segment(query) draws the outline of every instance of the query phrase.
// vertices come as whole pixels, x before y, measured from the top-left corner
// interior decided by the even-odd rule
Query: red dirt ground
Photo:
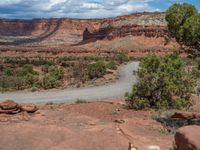
[[[156,145],[160,146],[162,150],[167,150],[172,147],[173,137],[172,135],[161,134],[160,129],[162,128],[161,124],[152,119],[152,113],[149,111],[136,111],[125,109],[121,101],[119,102],[100,102],[76,104],[67,105],[63,104],[48,105],[40,106],[40,110],[34,114],[30,115],[25,114],[13,115],[15,116],[0,115],[0,131],[1,135],[0,146],[0,150],[78,150],[124,150],[128,149],[128,142],[132,143],[141,150],[146,150],[149,145]],[[126,122],[121,124],[114,121],[118,119]]]

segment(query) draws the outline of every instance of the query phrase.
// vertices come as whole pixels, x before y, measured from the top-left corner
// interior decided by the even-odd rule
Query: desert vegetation
[[[197,80],[199,77],[199,72],[196,65],[192,70],[187,69],[186,63],[181,59],[179,55],[175,52],[176,53],[163,57],[152,54],[147,56],[141,60],[140,64],[140,68],[137,72],[138,78],[139,80],[137,84],[133,86],[132,92],[127,95],[127,103],[130,108],[138,109],[151,108],[162,109],[160,108],[171,109],[171,108],[180,109],[189,108],[192,104],[191,95],[194,91],[196,84]]]
[[[136,85],[133,85],[132,92],[126,94],[127,98],[126,100],[129,107],[136,109],[152,108],[161,109],[189,109],[193,103],[191,97],[192,93],[199,93],[199,88],[198,82],[200,78],[199,62],[196,58],[199,56],[200,26],[200,15],[195,7],[195,6],[185,3],[183,4],[174,4],[167,10],[166,15],[166,20],[168,23],[168,28],[172,36],[176,38],[177,42],[181,44],[183,48],[189,49],[189,57],[191,54],[192,58],[182,59],[177,51],[172,54],[163,57],[151,54],[143,58],[140,63],[140,67],[136,73],[139,81]],[[193,64],[188,64],[189,62],[193,62]]]
[[[103,77],[107,73],[107,69],[117,70],[118,65],[128,61],[128,57],[124,54],[116,54],[116,56],[110,57],[63,57],[47,59],[41,58],[21,58],[17,57],[11,58],[12,57],[6,58],[1,58],[0,69],[1,69],[0,76],[0,85],[1,91],[18,90],[30,89],[34,91],[38,89],[48,89],[68,86],[72,86],[76,84],[80,85],[80,84]]]

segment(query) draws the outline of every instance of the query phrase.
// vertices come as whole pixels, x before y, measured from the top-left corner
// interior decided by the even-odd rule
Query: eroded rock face
[[[194,126],[189,126],[183,127],[179,129],[178,130],[176,133],[175,137],[175,141],[177,146],[177,150],[200,150],[200,126],[196,126],[196,125]]]
[[[130,15],[112,18],[110,19],[85,20],[73,19],[44,19],[22,20],[8,20],[4,19],[0,20],[0,35],[6,37],[0,40],[0,44],[4,44],[4,45],[8,44],[31,43],[43,42],[54,43],[61,43],[76,44],[86,40],[96,40],[105,38],[112,39],[118,37],[123,37],[128,35],[139,36],[144,35],[148,37],[162,36],[167,33],[166,27],[165,14],[163,13],[138,13]],[[8,37],[12,35],[12,38]]]
[[[106,38],[110,40],[115,38],[118,37],[125,37],[130,35],[135,36],[144,36],[149,38],[154,37],[166,37],[170,36],[166,26],[147,26],[135,25],[132,25],[128,26],[123,26],[119,28],[108,27],[106,28],[102,28],[95,31],[91,32],[86,28],[86,29],[83,34],[83,41],[90,40],[99,40],[104,39]]]

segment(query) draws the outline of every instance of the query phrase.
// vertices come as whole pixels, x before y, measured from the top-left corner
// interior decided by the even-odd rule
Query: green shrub
[[[192,70],[191,74],[194,78],[199,79],[200,79],[200,71],[197,67],[193,67],[195,68],[192,68]]]
[[[106,74],[106,65],[104,61],[97,61],[96,63],[90,64],[87,66],[86,73],[89,79],[92,79],[101,77]]]
[[[106,68],[116,70],[117,69],[117,65],[115,61],[112,60],[107,63],[106,64]]]
[[[22,77],[27,75],[28,74],[36,74],[38,73],[33,70],[33,65],[25,65],[21,68],[17,69],[17,73],[16,71],[17,76],[22,76]]]
[[[50,67],[47,74],[46,73],[42,80],[41,86],[46,89],[53,88],[57,87],[62,84],[62,80],[64,77],[64,70],[62,68]]]
[[[48,71],[49,75],[54,77],[56,80],[60,80],[63,79],[64,75],[64,70],[61,68],[54,67],[50,67]]]
[[[184,64],[182,60],[177,53],[172,54],[162,58],[158,56],[154,55],[149,55],[142,59],[140,63],[140,67],[137,73],[139,78],[139,82],[133,86],[132,92],[128,94],[126,101],[129,107],[134,109],[153,108],[159,109],[164,108],[179,108],[177,109],[188,108],[192,104],[190,98],[191,94],[194,90],[195,82],[190,73],[187,73],[184,68]]]
[[[39,75],[35,74],[28,73],[28,75],[27,73],[25,77],[24,75],[24,79],[26,82],[30,87],[35,86],[36,86],[38,81],[39,81]]]
[[[25,79],[21,77],[11,76],[0,76],[0,87],[1,91],[14,90],[22,90],[28,87],[28,85]]]
[[[200,96],[200,87],[197,87],[196,92],[197,95]]]
[[[117,54],[115,58],[115,60],[121,64],[122,63],[130,61],[129,60],[128,56],[122,53],[118,54]]]
[[[39,76],[38,73],[33,70],[33,66],[31,65],[25,65],[21,68],[15,69],[5,69],[0,77],[0,87],[1,89],[6,91],[7,90],[21,90],[32,87],[32,86],[36,85],[39,80]]]
[[[14,73],[13,69],[7,68],[9,69],[5,69],[3,74],[6,76],[13,76],[14,74]]]

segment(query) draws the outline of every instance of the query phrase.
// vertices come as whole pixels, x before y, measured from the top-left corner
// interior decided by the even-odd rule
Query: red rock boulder
[[[18,105],[16,102],[15,102],[11,100],[7,100],[5,101],[1,103],[0,102],[0,106],[3,110],[7,110],[14,109],[19,106]]]
[[[200,126],[193,125],[195,126],[186,126],[181,128],[177,130],[175,137],[175,141],[177,146],[177,150],[200,150]]]
[[[20,106],[22,111],[28,112],[29,113],[33,113],[37,111],[38,109],[38,107],[36,105],[32,104],[21,104],[21,106]]]
[[[1,103],[0,104],[0,113],[11,114],[15,114],[20,112],[21,111],[19,105],[15,102],[11,100],[6,100],[8,101],[5,101]]]

